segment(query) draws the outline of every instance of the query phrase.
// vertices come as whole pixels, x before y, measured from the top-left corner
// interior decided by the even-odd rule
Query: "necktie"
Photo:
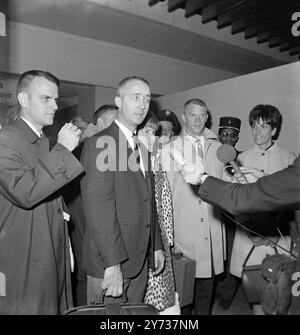
[[[140,164],[140,160],[139,145],[138,136],[135,134],[133,134],[132,137],[133,137],[134,147],[134,152],[136,157],[136,161],[139,165]]]
[[[197,145],[197,152],[200,158],[203,160],[203,149],[202,144],[200,139],[196,139],[196,141],[195,141]]]

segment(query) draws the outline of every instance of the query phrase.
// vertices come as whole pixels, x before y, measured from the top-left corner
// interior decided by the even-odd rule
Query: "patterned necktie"
[[[196,141],[195,141],[197,144],[197,152],[200,158],[203,160],[204,153],[203,155],[203,149],[202,144],[200,139],[196,139]]]

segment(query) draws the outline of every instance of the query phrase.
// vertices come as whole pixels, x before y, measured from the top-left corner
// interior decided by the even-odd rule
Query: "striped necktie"
[[[200,158],[203,160],[203,156],[204,156],[202,144],[200,139],[196,139],[196,141],[195,141],[197,145],[197,152]]]

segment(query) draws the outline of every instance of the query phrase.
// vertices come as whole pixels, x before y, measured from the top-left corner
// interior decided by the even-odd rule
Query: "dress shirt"
[[[116,123],[125,136],[130,146],[133,151],[135,150],[135,145],[133,136],[135,136],[135,134],[119,121],[117,120],[113,121]],[[140,167],[145,178],[145,170],[141,153],[139,145],[138,147],[140,159]]]

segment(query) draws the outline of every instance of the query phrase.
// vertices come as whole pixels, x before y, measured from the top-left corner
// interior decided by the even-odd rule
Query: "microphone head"
[[[236,157],[236,151],[233,146],[232,146],[228,144],[222,144],[217,150],[217,157],[219,160],[220,161],[226,164],[232,162],[230,161],[234,161]]]

